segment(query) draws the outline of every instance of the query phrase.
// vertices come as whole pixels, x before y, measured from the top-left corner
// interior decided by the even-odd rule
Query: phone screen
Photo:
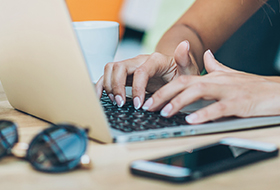
[[[158,159],[151,161],[155,162],[170,165],[182,167],[192,169],[190,170],[195,170],[205,166],[217,163],[221,163],[221,161],[226,160],[230,160],[239,159],[242,157],[250,156],[253,154],[258,154],[258,151],[249,149],[236,147],[222,144],[216,144],[216,145],[199,149],[195,149],[194,151],[188,151],[177,154],[171,156]]]
[[[174,182],[184,182],[194,180],[223,171],[232,169],[276,156],[278,155],[278,149],[276,145],[272,144],[253,141],[235,138],[225,138],[218,142],[197,148],[160,158],[151,160],[137,160],[132,163],[131,168],[131,172],[134,174],[149,177],[157,178]]]

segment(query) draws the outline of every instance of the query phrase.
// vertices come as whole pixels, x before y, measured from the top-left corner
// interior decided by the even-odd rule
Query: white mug
[[[104,72],[104,66],[109,62],[113,62],[114,58],[117,49],[119,38],[119,25],[117,22],[109,21],[83,21],[81,22],[73,22],[73,27],[75,31],[84,55],[87,66],[92,82],[96,83],[103,74]]]

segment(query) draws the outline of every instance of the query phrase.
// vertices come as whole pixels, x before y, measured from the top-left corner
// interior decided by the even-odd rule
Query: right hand
[[[104,89],[108,95],[113,103],[115,101],[119,107],[123,106],[125,102],[126,97],[125,92],[125,86],[132,86],[132,91],[134,107],[138,109],[142,106],[145,96],[145,92],[154,92],[160,88],[167,83],[171,81],[179,76],[188,74],[195,75],[199,74],[199,69],[197,65],[192,57],[189,52],[189,48],[190,46],[188,41],[182,41],[177,47],[174,53],[174,58],[173,56],[169,56],[156,52],[150,55],[140,55],[134,58],[118,62],[114,62],[108,63],[105,67],[104,71],[104,75],[100,78],[96,85],[96,89],[98,95],[100,98]]]
[[[202,76],[181,76],[167,84],[152,95],[146,102],[142,108],[149,111],[157,111],[161,110],[161,115],[164,117],[171,117],[184,107],[200,99],[211,100],[216,100],[215,102],[194,112],[186,117],[186,121],[190,124],[198,124],[218,119],[218,118],[231,116],[244,117],[267,116],[280,115],[280,84],[279,79],[274,78],[251,74],[231,69],[218,62],[214,57],[210,50],[207,50],[204,55],[204,62],[206,70],[209,74]]]

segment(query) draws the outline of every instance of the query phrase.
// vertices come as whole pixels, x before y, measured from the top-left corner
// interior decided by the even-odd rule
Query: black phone
[[[278,154],[278,149],[276,145],[272,144],[253,141],[244,139],[234,138],[224,138],[218,142],[201,147],[184,151],[179,153],[152,160],[136,160],[131,163],[130,168],[131,173],[137,175],[161,179],[173,182],[185,182],[194,180],[220,172],[253,163],[262,160],[277,156]]]

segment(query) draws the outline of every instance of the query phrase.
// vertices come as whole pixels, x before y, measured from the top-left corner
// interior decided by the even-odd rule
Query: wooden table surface
[[[131,175],[129,171],[129,165],[131,161],[138,159],[153,158],[186,149],[192,148],[209,143],[217,141],[224,137],[236,137],[274,143],[280,148],[280,126],[266,128],[225,133],[177,138],[139,142],[124,144],[99,144],[90,140],[87,152],[91,159],[93,164],[93,169],[78,169],[71,172],[60,174],[48,174],[39,172],[33,169],[27,161],[16,158],[12,156],[8,156],[0,160],[0,190],[7,190],[11,189],[20,190],[48,190],[65,189],[69,190],[100,189],[112,189],[116,190],[131,189],[151,190],[158,189],[185,189],[192,190],[211,189],[215,190],[234,189],[264,189],[268,190],[275,189],[280,189],[280,157],[275,158],[237,169],[211,176],[191,183],[179,184],[174,184],[163,181],[156,180],[138,177]],[[29,142],[36,133],[49,125],[38,119],[15,110],[12,108],[7,99],[0,83],[0,119],[10,119],[16,122],[19,127],[20,142]]]

